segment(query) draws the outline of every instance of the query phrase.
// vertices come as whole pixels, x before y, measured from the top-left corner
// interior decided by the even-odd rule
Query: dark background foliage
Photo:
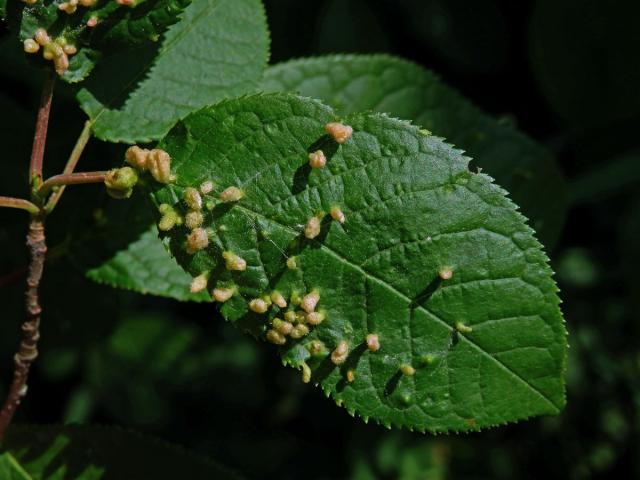
[[[640,293],[640,187],[640,64],[640,4],[632,0],[545,0],[516,2],[492,0],[326,0],[320,1],[270,0],[266,3],[272,34],[272,62],[330,52],[387,52],[407,57],[431,69],[487,111],[513,123],[551,149],[569,181],[572,204],[561,240],[550,254],[562,292],[570,342],[567,407],[563,414],[462,436],[435,436],[391,431],[353,419],[316,389],[301,383],[298,372],[283,368],[270,345],[255,342],[225,324],[210,305],[183,304],[100,287],[83,278],[83,269],[101,254],[87,239],[77,240],[77,231],[85,234],[107,200],[98,187],[80,187],[69,193],[50,220],[50,257],[43,290],[45,310],[40,359],[33,373],[29,395],[18,415],[17,422],[73,422],[123,425],[170,440],[217,459],[252,478],[487,478],[613,478],[639,475],[640,354],[638,348]],[[41,72],[27,68],[19,57],[3,47],[0,51],[0,193],[25,195],[26,173]],[[0,394],[11,375],[11,357],[18,344],[25,260],[23,213],[0,210]],[[62,87],[57,92],[47,153],[47,174],[58,171],[84,120],[69,91]],[[115,164],[121,149],[93,142],[86,156],[86,170]],[[108,238],[97,238],[99,245],[108,245]]]

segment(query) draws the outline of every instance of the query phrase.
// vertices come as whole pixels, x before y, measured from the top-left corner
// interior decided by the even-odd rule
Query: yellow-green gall
[[[190,229],[194,229],[199,227],[203,225],[204,220],[204,216],[200,211],[196,210],[192,210],[187,213],[185,217],[185,223],[186,227]]]
[[[159,207],[159,211],[162,215],[158,225],[159,231],[168,231],[175,227],[174,226],[182,224],[182,219],[172,206],[165,204],[161,204]]]
[[[367,347],[371,352],[375,352],[379,350],[380,348],[380,344],[378,335],[373,333],[371,333],[366,336],[366,341]]]
[[[193,210],[202,210],[202,199],[200,194],[198,190],[192,187],[189,187],[185,189],[183,196],[184,201],[189,208]]]
[[[191,293],[197,293],[203,291],[207,286],[209,275],[208,273],[204,273],[192,279],[190,289]]]
[[[283,320],[278,318],[275,318],[272,323],[273,328],[278,331],[284,335],[288,335],[292,332],[293,328],[294,328],[292,323]]]
[[[290,334],[291,337],[295,339],[299,339],[304,337],[304,336],[308,335],[309,331],[309,329],[306,325],[302,324],[298,324],[293,327],[293,328]]]
[[[318,290],[313,290],[313,291],[304,296],[300,304],[301,308],[308,313],[314,312],[320,298],[320,294]]]
[[[269,305],[264,299],[260,298],[254,298],[256,299],[252,299],[249,303],[249,306],[250,310],[256,313],[262,313],[260,314],[267,312]]]
[[[310,166],[315,169],[323,168],[326,164],[327,160],[322,150],[318,150],[313,152],[308,155],[309,163]]]
[[[223,303],[231,299],[236,292],[236,288],[232,288],[226,287],[228,288],[216,288],[212,290],[212,296],[214,300],[218,302]]]
[[[51,42],[49,35],[43,28],[38,28],[40,29],[37,29],[34,35],[35,40],[39,45],[44,46]]]
[[[342,224],[346,221],[345,215],[339,207],[335,206],[331,209],[330,213],[331,217],[336,221]]]
[[[33,54],[38,52],[40,48],[40,45],[33,39],[26,39],[23,44],[24,51],[27,53]]]
[[[403,375],[408,376],[412,376],[416,373],[414,367],[409,364],[401,364],[399,368],[400,371]]]
[[[306,323],[315,326],[319,325],[325,318],[325,314],[322,312],[311,312],[306,315]]]
[[[72,14],[76,12],[78,3],[78,0],[69,0],[68,2],[64,2],[58,5],[58,9],[68,14]]]
[[[280,292],[276,291],[273,291],[271,295],[271,299],[274,304],[281,308],[285,308],[287,305],[286,299],[284,297]]]
[[[326,133],[330,135],[336,142],[340,144],[344,143],[352,136],[353,132],[352,127],[338,122],[331,122],[326,125],[325,128]]]
[[[146,149],[143,149],[135,145],[128,148],[125,153],[125,162],[132,166],[140,171],[145,171],[147,168],[147,161],[150,151]]]
[[[157,182],[166,184],[171,182],[173,178],[171,174],[171,157],[166,151],[159,149],[154,149],[149,152],[146,161],[147,168],[153,177]]]
[[[129,167],[123,167],[123,168],[111,170],[105,176],[104,183],[107,188],[107,192],[113,197],[119,199],[128,198],[132,195],[133,188],[136,184],[138,180],[138,176],[135,170]]]
[[[286,321],[292,323],[296,323],[297,319],[297,316],[295,311],[288,311],[284,313],[284,317]]]
[[[294,257],[289,257],[286,262],[287,268],[290,269],[294,269],[297,267],[296,258]]]
[[[352,383],[355,379],[355,375],[354,371],[350,369],[346,373],[346,378],[349,383]]]
[[[312,355],[317,355],[322,354],[325,350],[325,346],[323,342],[319,340],[312,340],[307,346],[307,348],[311,354]]]
[[[439,271],[438,273],[439,277],[443,280],[449,280],[452,278],[453,272],[451,268],[449,267],[442,267]]]
[[[296,305],[300,305],[302,298],[299,293],[299,292],[295,290],[291,292],[290,300],[291,304]]]
[[[114,169],[108,172],[105,176],[104,182],[107,187],[113,189],[120,189],[122,190],[129,189],[136,185],[138,178],[136,171],[130,167],[123,167],[118,169]]]
[[[206,230],[202,228],[197,228],[192,230],[190,234],[187,235],[186,250],[188,254],[194,254],[199,251],[205,249],[209,244],[209,238],[208,234]]]
[[[226,251],[222,253],[222,255],[225,261],[227,270],[236,271],[242,271],[246,270],[246,262],[244,259],[230,251]]]
[[[341,340],[332,352],[330,357],[332,362],[336,365],[340,365],[344,363],[348,357],[349,349],[348,343],[344,340]]]
[[[286,339],[284,335],[277,331],[272,329],[268,330],[268,331],[266,335],[266,339],[271,343],[277,345],[283,345],[286,343]]]
[[[305,237],[309,239],[313,239],[319,235],[321,230],[321,220],[316,216],[312,216],[307,222],[304,229],[304,233]]]
[[[302,372],[302,379],[303,383],[308,383],[310,382],[312,373],[310,367],[306,364],[307,363],[303,361],[301,362]]]
[[[459,321],[455,323],[455,328],[458,332],[463,333],[471,333],[474,329],[470,326],[469,326],[462,322]]]
[[[204,195],[208,194],[214,189],[214,185],[212,181],[204,181],[200,186],[200,192]]]
[[[232,186],[224,190],[220,195],[220,200],[223,202],[235,202],[240,200],[244,196],[244,192],[238,188]]]

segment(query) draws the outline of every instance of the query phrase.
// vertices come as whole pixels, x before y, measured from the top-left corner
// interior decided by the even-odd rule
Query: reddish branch
[[[39,193],[43,199],[53,187],[60,186],[83,184],[101,183],[104,182],[105,176],[108,172],[104,171],[97,171],[95,172],[81,172],[66,174],[62,174],[51,177],[44,182],[40,188]]]
[[[30,165],[30,181],[32,185],[39,186],[42,180],[43,162],[44,153],[50,112],[56,75],[55,70],[47,69],[39,108],[37,118]]]
[[[8,395],[0,414],[0,440],[2,439],[18,406],[27,392],[27,383],[29,371],[32,364],[38,356],[37,343],[40,336],[39,332],[41,309],[39,302],[39,286],[43,271],[47,248],[45,240],[44,223],[42,217],[36,216],[31,220],[27,237],[27,244],[31,257],[28,276],[25,303],[27,319],[22,326],[23,338],[18,352],[14,357],[15,368],[13,381],[10,387]]]
[[[0,207],[12,208],[21,209],[25,210],[33,214],[37,214],[39,212],[39,208],[31,202],[27,200],[17,198],[0,196]]]

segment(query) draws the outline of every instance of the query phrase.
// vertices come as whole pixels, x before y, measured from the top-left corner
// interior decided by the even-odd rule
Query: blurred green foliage
[[[562,415],[464,436],[435,437],[388,430],[356,421],[323,397],[320,391],[300,384],[298,372],[283,369],[266,344],[256,344],[224,323],[209,306],[154,299],[93,284],[84,278],[85,265],[69,252],[68,226],[92,217],[92,209],[103,200],[98,187],[71,188],[50,220],[51,258],[45,277],[42,357],[35,367],[29,396],[19,412],[17,422],[53,423],[63,418],[68,422],[121,424],[175,442],[207,456],[220,459],[249,478],[459,479],[566,478],[636,478],[640,476],[640,356],[637,344],[640,332],[640,249],[640,189],[634,161],[614,167],[640,148],[637,83],[639,77],[637,3],[630,0],[608,2],[544,1],[512,2],[484,1],[482,10],[468,2],[319,1],[303,5],[297,0],[266,1],[273,40],[273,62],[320,53],[384,51],[404,56],[438,72],[441,77],[490,113],[510,115],[524,131],[545,144],[555,154],[574,189],[567,225],[551,259],[558,273],[570,337],[567,408]],[[1,69],[0,134],[2,145],[0,193],[25,194],[25,176],[40,75],[0,48]],[[1,382],[6,382],[18,339],[25,257],[22,241],[25,231],[22,213],[0,210],[0,322]],[[57,89],[46,169],[52,174],[61,169],[69,147],[81,129],[83,118],[65,85]],[[89,152],[87,170],[115,164],[122,153],[115,146],[111,154]],[[87,240],[85,260],[91,263],[93,247]]]

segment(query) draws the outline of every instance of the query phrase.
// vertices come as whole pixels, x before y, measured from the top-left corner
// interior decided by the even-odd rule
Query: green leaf
[[[162,137],[176,121],[190,112],[228,96],[238,95],[255,89],[265,67],[268,55],[268,33],[263,8],[259,0],[194,0],[184,13],[180,22],[170,27],[159,50],[142,47],[110,56],[99,64],[84,89],[79,92],[78,97],[82,107],[92,120],[94,134],[101,139],[116,142],[146,142]]]
[[[67,426],[63,427],[47,426],[12,426],[3,445],[4,453],[0,455],[0,478],[14,480],[60,480],[64,479],[85,480],[138,478],[152,478],[156,480],[183,478],[196,479],[235,479],[240,478],[222,466],[208,459],[200,457],[181,448],[156,439],[118,428],[108,427]]]
[[[521,214],[491,178],[468,170],[468,158],[439,139],[409,124],[380,114],[351,114],[343,120],[354,128],[353,137],[341,146],[324,135],[324,125],[337,119],[332,109],[316,101],[288,94],[270,94],[230,100],[194,113],[176,125],[159,146],[171,154],[176,182],[158,187],[152,196],[156,204],[167,203],[185,214],[184,190],[212,180],[216,189],[203,197],[204,228],[208,228],[209,246],[191,255],[184,249],[188,230],[183,226],[172,229],[168,238],[177,261],[193,276],[209,271],[209,289],[235,287],[238,293],[221,306],[224,317],[262,338],[273,318],[284,314],[273,304],[264,315],[250,312],[248,301],[277,290],[287,298],[290,309],[297,297],[316,289],[321,293],[318,308],[327,318],[300,340],[289,339],[282,349],[283,362],[299,367],[306,361],[313,371],[312,379],[349,411],[385,424],[438,432],[472,430],[538,415],[558,413],[565,403],[563,377],[566,349],[565,331],[555,286],[545,254]],[[344,225],[324,216],[320,235],[309,241],[302,232],[308,219],[337,205],[346,213]],[[233,252],[247,261],[245,271],[227,271],[221,252]],[[231,185],[243,189],[245,196],[236,203],[218,203],[218,194]],[[347,342],[350,354],[344,364],[335,367],[328,355],[342,340]],[[311,171],[307,154],[320,147],[329,159],[325,168]],[[370,353],[364,340],[369,332],[379,335],[380,351]],[[310,341],[321,340],[320,355],[310,355]],[[400,374],[402,363],[415,367],[414,376]],[[450,269],[454,276],[442,281],[439,272]],[[293,258],[297,267],[288,269],[285,262]],[[352,370],[354,382],[346,381]]]
[[[88,271],[87,275],[90,279],[116,287],[152,295],[169,297],[182,301],[209,301],[211,297],[205,292],[194,294],[190,292],[191,277],[184,272],[172,259],[159,239],[156,227],[152,226],[150,230],[142,234],[138,240],[132,243],[125,249],[118,252],[112,258],[101,265]]]
[[[549,152],[528,137],[509,126],[488,116],[431,72],[408,61],[383,55],[343,55],[291,61],[267,69],[262,88],[267,91],[290,91],[326,101],[343,114],[359,111],[374,110],[409,119],[464,149],[474,158],[474,162],[510,192],[513,199],[522,209],[545,244],[550,247],[555,244],[564,222],[567,202],[563,177]]]
[[[6,8],[7,0],[0,0],[0,20],[3,20],[3,22],[6,18]]]

